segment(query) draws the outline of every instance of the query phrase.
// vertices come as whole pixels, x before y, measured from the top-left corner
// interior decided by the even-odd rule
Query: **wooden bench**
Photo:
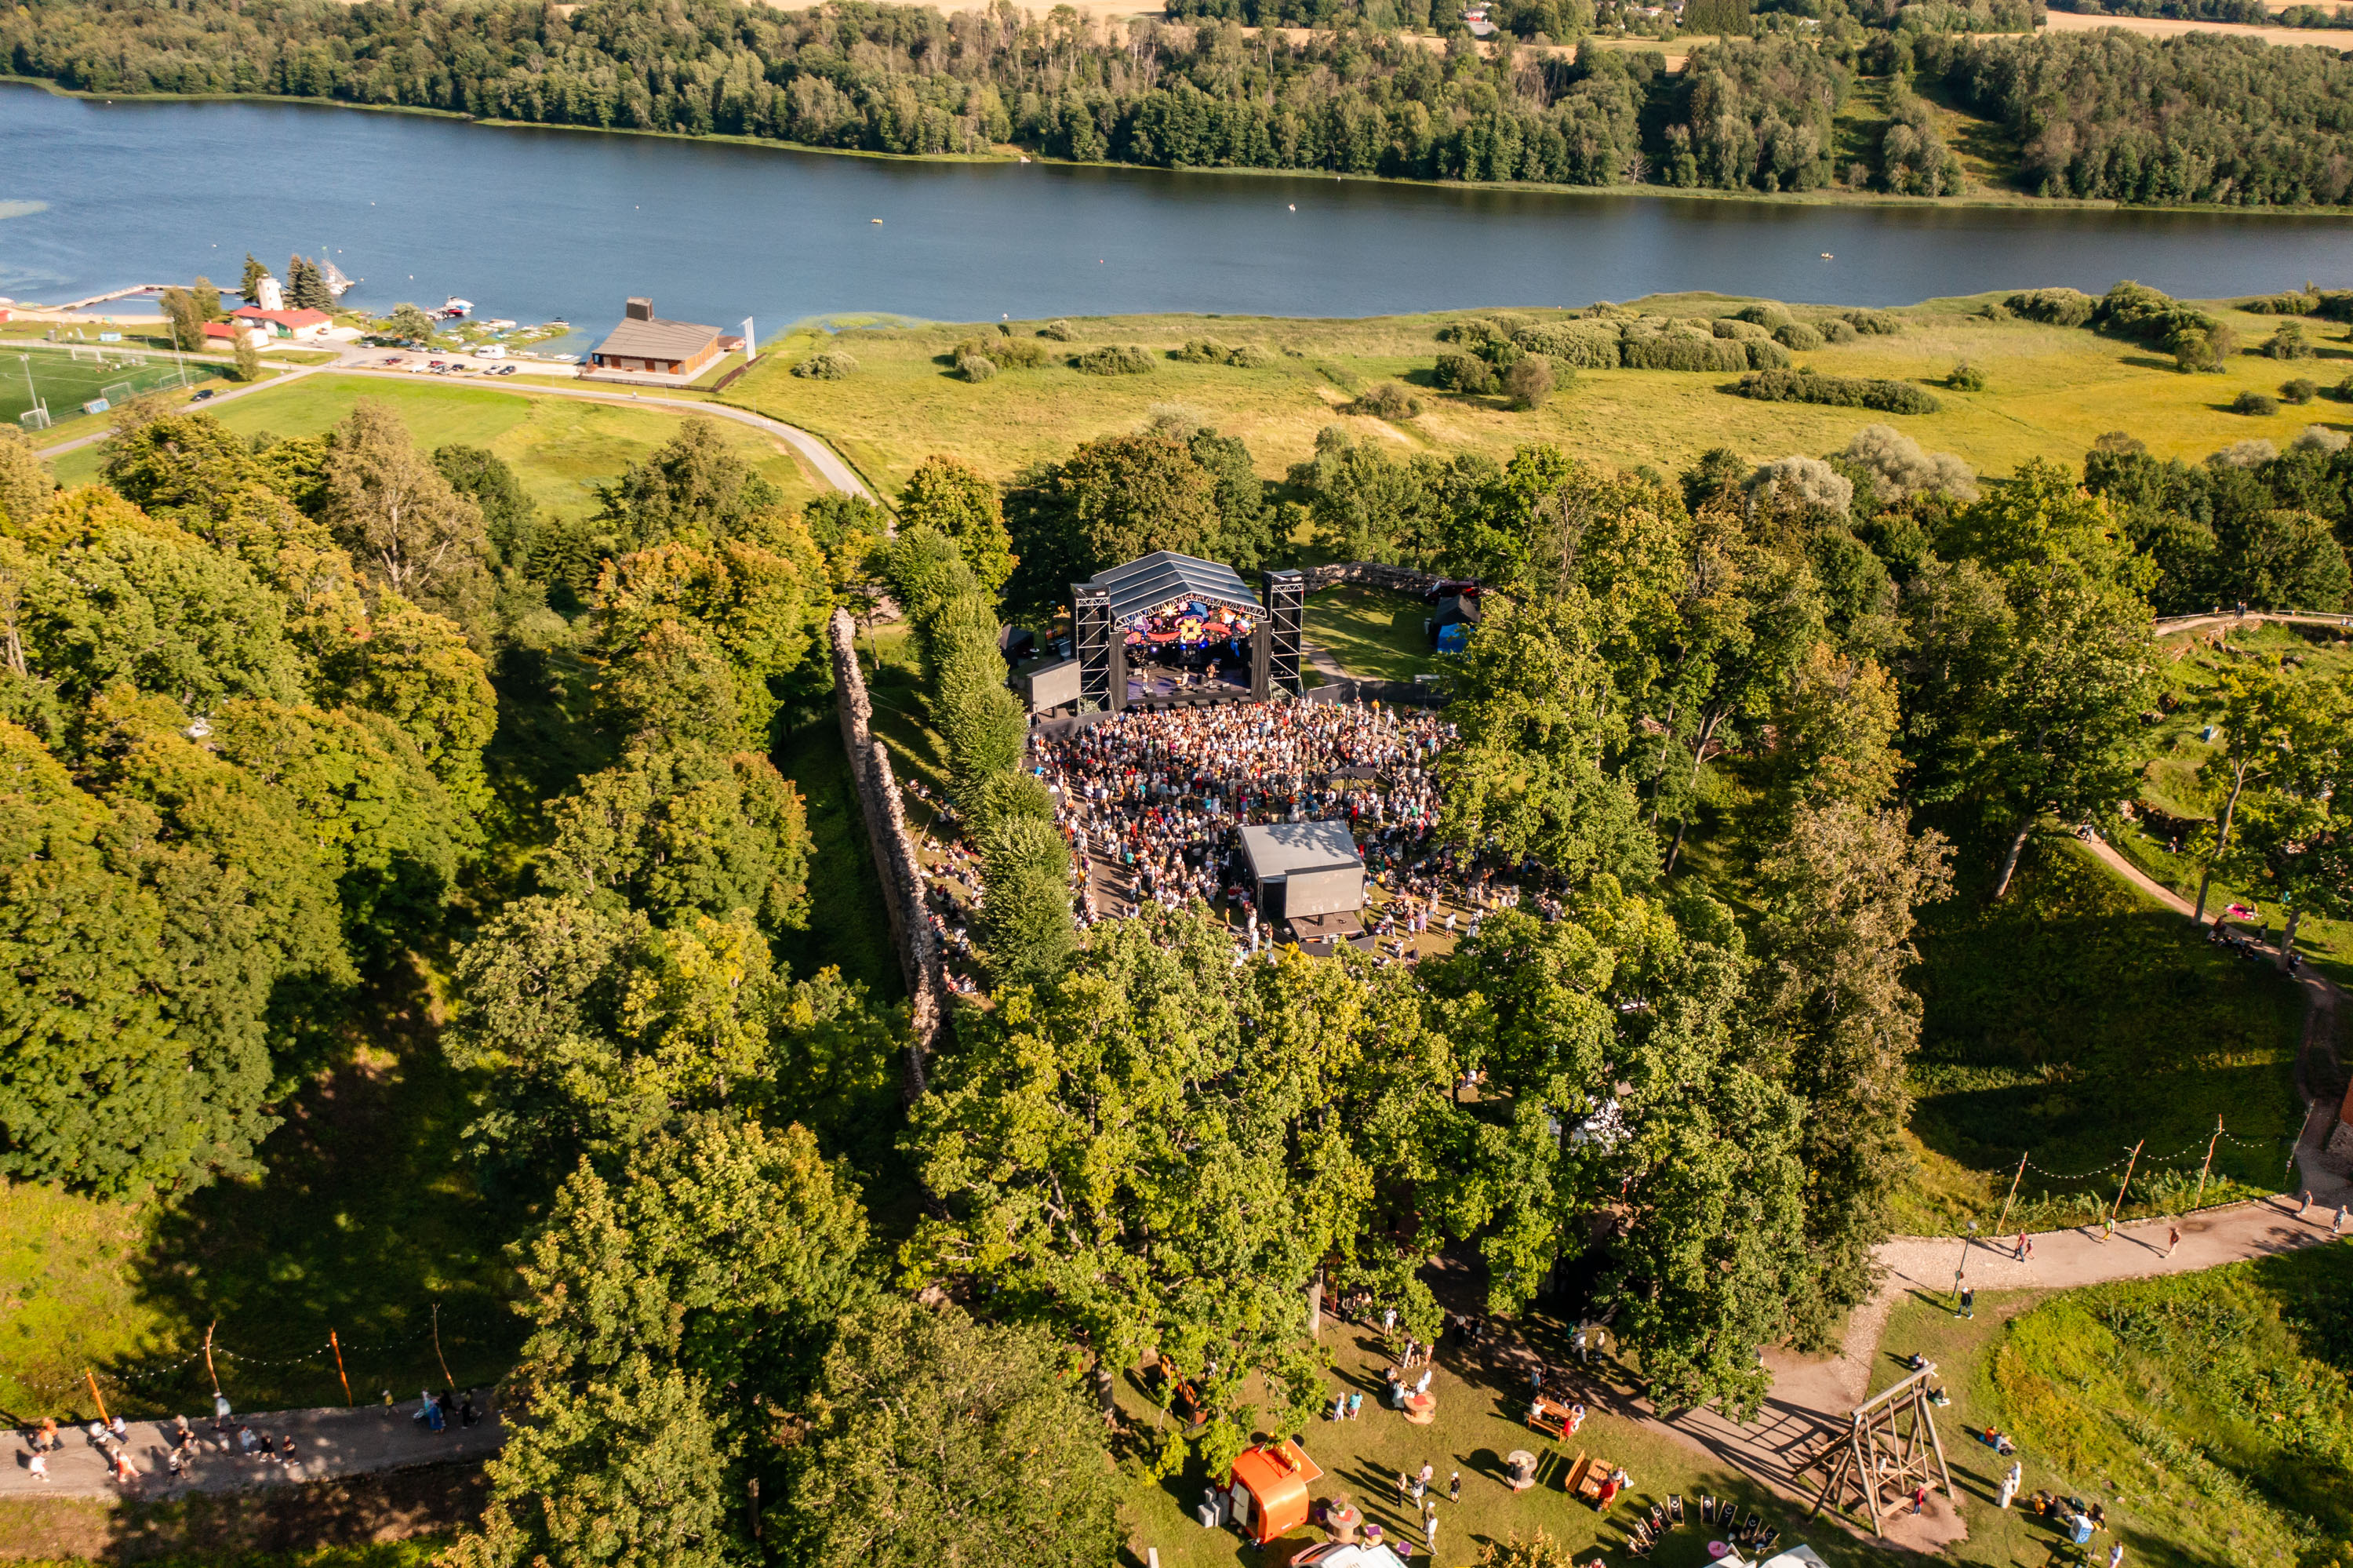
[[[1563,1477],[1562,1489],[1573,1496],[1589,1496],[1588,1486],[1598,1489],[1598,1482],[1589,1479],[1595,1464],[1581,1448]],[[1606,1475],[1606,1467],[1602,1473]]]
[[[1574,1495],[1598,1506],[1602,1487],[1614,1468],[1612,1462],[1598,1457],[1589,1461],[1579,1477],[1573,1489]]]

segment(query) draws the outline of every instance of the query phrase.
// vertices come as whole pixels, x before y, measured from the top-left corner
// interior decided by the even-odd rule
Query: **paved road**
[[[803,429],[729,405],[649,394],[614,387],[551,387],[473,380],[465,383],[526,397],[565,397],[625,406],[651,405],[730,420],[762,431],[789,443],[830,487],[872,501],[877,498],[857,472],[822,440]],[[218,393],[205,405],[208,408],[236,398],[283,387],[302,376],[323,374],[408,381],[417,380],[415,373],[367,367],[345,360],[333,365],[301,367],[269,381]],[[106,439],[110,432],[100,431],[41,450],[40,457],[52,458]]]
[[[441,1463],[484,1459],[496,1453],[504,1437],[502,1425],[495,1414],[470,1428],[452,1426],[435,1436],[411,1418],[417,1404],[414,1402],[389,1411],[379,1407],[248,1414],[237,1416],[225,1436],[216,1437],[208,1419],[197,1423],[201,1446],[184,1478],[169,1474],[170,1422],[132,1422],[128,1446],[138,1478],[126,1485],[111,1479],[108,1461],[84,1430],[67,1431],[62,1448],[47,1456],[48,1481],[37,1479],[29,1469],[30,1450],[19,1434],[0,1468],[0,1495],[129,1496],[153,1499],[201,1492],[225,1492]],[[290,1435],[296,1440],[296,1460],[290,1465],[235,1451],[236,1425],[246,1425],[275,1446]]]

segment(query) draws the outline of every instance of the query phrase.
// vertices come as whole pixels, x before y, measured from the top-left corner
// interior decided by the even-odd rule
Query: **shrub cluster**
[[[1776,327],[1772,334],[1775,341],[1792,351],[1808,352],[1821,348],[1826,341],[1822,334],[1805,323],[1791,321]]]
[[[1075,341],[1078,335],[1077,331],[1068,320],[1057,319],[1047,323],[1039,329],[1038,336],[1062,342]]]
[[[1474,354],[1451,351],[1439,355],[1433,375],[1433,383],[1442,390],[1482,395],[1493,390],[1495,384],[1495,370],[1487,360]]]
[[[1866,335],[1896,335],[1904,330],[1901,318],[1883,311],[1858,309],[1842,312],[1841,317],[1859,334]]]
[[[1740,396],[1767,401],[1794,402],[1867,408],[1894,413],[1915,414],[1934,412],[1941,406],[1934,397],[1917,387],[1896,381],[1823,376],[1808,370],[1759,372],[1744,376],[1735,390]]]
[[[2301,291],[2287,291],[2267,296],[2259,296],[2236,302],[2237,308],[2249,313],[2281,315],[2309,315],[2317,313],[2321,305],[2321,296],[2316,293]]]
[[[1790,362],[1787,350],[1766,335],[1765,328],[1738,316],[1695,323],[1658,316],[1616,317],[1604,316],[1550,323],[1519,332],[1514,344],[1524,352],[1543,355],[1564,367],[1587,369],[1630,368],[1723,373],[1786,367]]]
[[[991,378],[997,373],[998,366],[989,357],[975,353],[959,353],[955,361],[955,371],[968,382],[979,382]]]
[[[2295,322],[2284,322],[2253,352],[2277,360],[2300,360],[2313,357],[2316,352],[2315,347],[2305,336],[2301,324]]]
[[[1087,374],[1105,376],[1144,374],[1152,371],[1155,364],[1151,355],[1141,347],[1131,345],[1105,345],[1074,355],[1070,363],[1073,368]]]
[[[1396,382],[1384,382],[1374,387],[1347,406],[1346,412],[1392,420],[1411,418],[1419,413],[1419,403]]]
[[[2048,288],[2011,293],[2001,302],[2010,313],[2026,319],[2064,327],[2081,327],[2092,322],[2101,302],[2073,288]]]
[[[1190,339],[1177,349],[1171,351],[1171,357],[1185,363],[1230,366],[1242,368],[1261,368],[1272,362],[1272,355],[1258,345],[1250,344],[1229,346],[1210,339]]]
[[[790,368],[794,376],[827,380],[844,379],[860,368],[858,361],[848,351],[834,349],[820,352],[798,362]]]
[[[988,358],[998,369],[1009,370],[1036,368],[1047,363],[1048,354],[1043,344],[1031,338],[1018,338],[1001,334],[997,336],[970,338],[958,343],[953,351],[953,357],[959,361],[966,357]]]

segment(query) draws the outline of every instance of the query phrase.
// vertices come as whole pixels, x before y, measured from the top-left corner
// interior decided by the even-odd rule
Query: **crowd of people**
[[[1440,907],[1451,891],[1459,907],[1469,900],[1455,876],[1455,855],[1434,842],[1442,800],[1431,766],[1455,732],[1440,715],[1373,702],[1203,705],[1162,711],[1126,711],[1102,722],[1037,739],[1031,765],[1058,798],[1058,816],[1080,869],[1100,864],[1110,891],[1081,899],[1082,921],[1131,915],[1148,903],[1174,906],[1192,898],[1225,903],[1246,948],[1273,939],[1261,930],[1236,860],[1241,826],[1328,819],[1348,822],[1371,876],[1388,880],[1398,897],[1376,919],[1373,935],[1409,937],[1461,917]]]
[[[1241,954],[1273,947],[1282,936],[1261,924],[1240,855],[1240,829],[1248,825],[1325,820],[1346,822],[1364,861],[1368,884],[1363,938],[1382,961],[1417,961],[1440,939],[1472,935],[1489,913],[1524,903],[1556,918],[1539,868],[1491,863],[1440,839],[1443,796],[1433,765],[1457,733],[1440,713],[1362,701],[1203,704],[1162,710],[1130,709],[1092,724],[1033,734],[1028,765],[1056,799],[1056,821],[1071,848],[1073,915],[1081,927],[1199,899],[1226,914]],[[942,945],[949,987],[966,995],[981,990],[972,919],[987,897],[979,855],[959,839],[954,805],[912,779],[906,786],[924,877],[923,913]]]

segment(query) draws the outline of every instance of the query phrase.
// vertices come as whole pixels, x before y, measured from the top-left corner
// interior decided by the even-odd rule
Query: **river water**
[[[1392,185],[1376,181],[1029,164],[919,163],[596,132],[479,127],[450,120],[285,104],[79,101],[0,84],[0,295],[51,302],[202,273],[233,287],[248,249],[280,271],[290,251],[328,255],[362,285],[352,302],[376,308],[461,294],[488,313],[603,329],[628,294],[649,293],[663,316],[731,324],[753,314],[764,336],[793,319],[854,312],[965,320],[1169,311],[1338,317],[1483,305],[1566,305],[1694,289],[1849,304],[1890,304],[2001,287],[2067,284],[2096,292],[2124,276],[2190,298],[2273,290],[2310,280],[2353,284],[2353,223],[2346,219],[1959,207],[1811,206]]]

